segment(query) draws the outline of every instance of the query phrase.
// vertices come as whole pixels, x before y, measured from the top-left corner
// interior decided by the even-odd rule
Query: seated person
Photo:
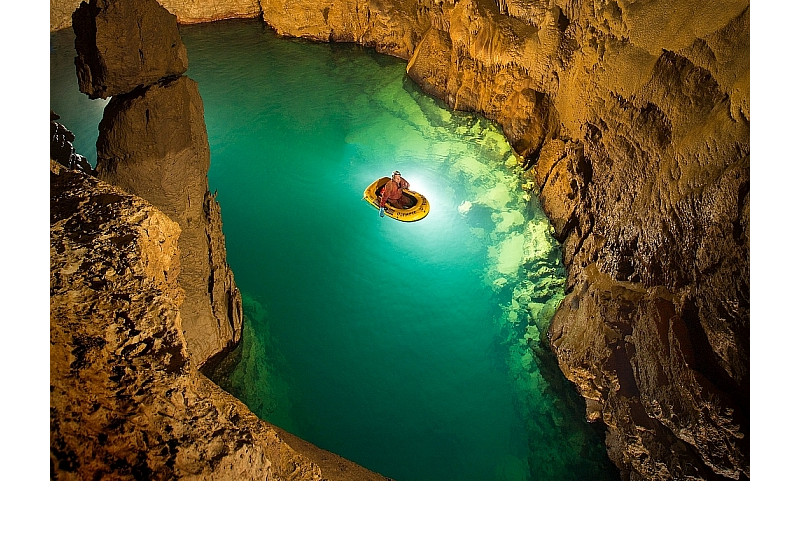
[[[412,198],[402,193],[402,191],[409,188],[409,183],[401,175],[399,171],[394,171],[389,181],[384,186],[381,191],[381,196],[380,207],[383,208],[386,203],[398,209],[404,209],[413,206],[414,202]]]

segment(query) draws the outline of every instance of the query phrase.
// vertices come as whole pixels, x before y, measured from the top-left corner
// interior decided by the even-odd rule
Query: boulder
[[[105,98],[130,92],[138,87],[152,84],[166,77],[183,74],[188,68],[188,58],[178,30],[176,17],[154,0],[91,0],[82,3],[73,14],[72,23],[76,38],[75,44],[77,53],[76,61],[79,89],[91,98]]]
[[[260,420],[242,404],[191,367],[182,329],[180,307],[184,294],[179,282],[179,226],[148,202],[110,184],[51,163],[50,398],[50,476],[52,480],[322,480],[321,468],[286,444],[273,427]]]
[[[197,367],[236,344],[241,336],[242,317],[241,298],[226,260],[220,208],[208,190],[207,174],[210,156],[202,102],[196,82],[184,76],[151,85],[135,93],[114,97],[106,107],[99,129],[97,171],[101,178],[146,199],[178,223],[182,231],[179,243],[181,258],[181,270],[179,281],[187,296],[181,306],[183,326],[192,364]]]

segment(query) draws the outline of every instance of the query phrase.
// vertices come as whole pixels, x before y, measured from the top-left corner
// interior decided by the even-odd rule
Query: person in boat
[[[403,193],[403,189],[409,189],[409,183],[401,175],[400,171],[394,171],[389,181],[382,187],[381,194],[380,208],[384,207],[386,203],[396,208],[401,209],[408,208],[413,205],[413,199]]]

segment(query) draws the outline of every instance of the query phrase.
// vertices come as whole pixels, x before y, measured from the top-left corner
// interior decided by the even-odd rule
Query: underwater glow
[[[238,364],[228,379],[217,381],[262,417],[309,441],[397,480],[449,480],[606,479],[614,476],[599,429],[584,422],[583,402],[558,370],[542,338],[563,294],[564,274],[558,246],[535,198],[525,192],[530,183],[498,127],[478,116],[450,111],[423,93],[405,74],[405,62],[354,45],[316,44],[279,38],[256,22],[230,21],[180,28],[189,54],[189,75],[199,83],[211,149],[209,184],[221,203],[228,257],[242,294],[246,320]],[[361,197],[368,184],[396,169],[432,204],[428,217],[410,224],[383,217]]]

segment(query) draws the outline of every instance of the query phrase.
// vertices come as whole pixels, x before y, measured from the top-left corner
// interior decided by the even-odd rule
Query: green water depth
[[[559,249],[537,202],[526,193],[527,179],[499,130],[483,118],[450,111],[423,94],[405,74],[405,62],[352,45],[317,44],[279,38],[256,22],[230,21],[180,28],[189,53],[189,76],[199,82],[211,150],[209,185],[221,202],[228,257],[242,293],[246,320],[240,360],[223,385],[260,416],[309,441],[397,480],[604,479],[614,477],[598,430],[584,421],[582,401],[558,372],[541,339],[564,292]],[[431,213],[424,220],[409,224],[382,217],[361,198],[366,185],[397,168],[431,202]],[[74,133],[96,131],[99,115],[84,113],[89,101],[74,100],[56,109]],[[51,60],[64,58],[62,32],[51,36]],[[78,86],[65,75],[51,68],[51,87]]]

